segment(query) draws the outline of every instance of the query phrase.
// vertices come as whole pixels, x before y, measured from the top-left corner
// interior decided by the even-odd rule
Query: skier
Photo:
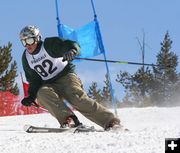
[[[23,28],[20,33],[20,39],[25,49],[22,56],[22,63],[26,78],[30,86],[28,92],[29,96],[22,99],[21,103],[25,106],[32,106],[36,98],[39,104],[40,104],[45,108],[57,119],[61,126],[69,124],[69,119],[74,120],[76,126],[81,124],[76,116],[71,109],[64,104],[63,99],[67,100],[74,108],[82,114],[89,119],[102,127],[106,130],[113,129],[111,128],[120,126],[120,120],[111,112],[106,108],[101,105],[96,101],[88,97],[86,93],[83,88],[82,82],[78,77],[75,72],[75,66],[72,62],[75,56],[80,55],[80,46],[75,41],[67,40],[57,37],[50,37],[43,40],[39,29],[35,26],[30,25]]]

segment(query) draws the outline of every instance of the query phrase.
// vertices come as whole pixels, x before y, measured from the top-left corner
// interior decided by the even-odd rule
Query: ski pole
[[[85,58],[75,57],[75,59],[80,60],[94,61],[101,62],[107,62],[119,64],[127,64],[138,65],[153,66],[158,66],[160,65],[151,64],[143,63],[133,62],[123,61],[109,60],[97,59]]]
[[[46,112],[48,112],[48,110],[43,108],[35,102],[33,102],[32,105],[33,106],[42,110]]]

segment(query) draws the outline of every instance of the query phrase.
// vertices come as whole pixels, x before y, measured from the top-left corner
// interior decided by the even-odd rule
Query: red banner
[[[24,82],[22,82],[23,84],[24,96],[25,97],[29,96],[28,95],[28,92],[29,84]]]

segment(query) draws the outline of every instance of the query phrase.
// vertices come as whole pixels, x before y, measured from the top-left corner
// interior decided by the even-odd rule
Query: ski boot
[[[69,127],[70,128],[74,128],[82,125],[82,124],[79,120],[76,115],[70,115],[70,116],[66,118],[65,122],[61,125],[61,128],[65,128]]]

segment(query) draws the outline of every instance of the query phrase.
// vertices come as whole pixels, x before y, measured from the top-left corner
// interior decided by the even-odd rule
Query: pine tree
[[[105,84],[102,91],[103,102],[105,106],[111,106],[112,104],[112,99],[110,89],[110,84],[107,73],[105,76],[105,79],[104,84]]]
[[[120,71],[119,75],[118,73],[116,81],[125,87],[125,91],[128,93],[128,97],[130,101],[131,101],[135,104],[138,104],[138,106],[143,106],[144,102],[149,98],[149,93],[148,95],[149,90],[149,86],[151,86],[152,80],[152,75],[150,70],[148,66],[144,71],[144,68],[142,67],[140,68],[135,72],[136,73],[132,75],[125,71],[125,72]]]
[[[157,56],[157,63],[158,67],[154,67],[154,70],[153,68],[155,78],[154,81],[155,81],[154,86],[152,90],[152,96],[156,102],[161,103],[161,104],[165,102],[168,103],[171,99],[172,101],[173,96],[175,93],[175,86],[178,81],[178,75],[176,71],[176,68],[178,64],[178,59],[177,55],[173,52],[171,50],[172,41],[168,32],[166,32],[163,42],[161,44],[161,49]]]
[[[3,91],[9,91],[14,94],[17,95],[19,94],[19,91],[17,83],[15,83],[15,79],[17,76],[17,65],[16,61],[12,61],[12,55],[11,57],[12,48],[12,44],[9,42],[7,45],[2,47],[0,45],[0,90]]]
[[[101,89],[98,89],[97,87],[97,83],[96,82],[92,82],[92,83],[91,87],[90,85],[88,91],[88,96],[93,99],[97,100],[97,102],[102,103]]]

